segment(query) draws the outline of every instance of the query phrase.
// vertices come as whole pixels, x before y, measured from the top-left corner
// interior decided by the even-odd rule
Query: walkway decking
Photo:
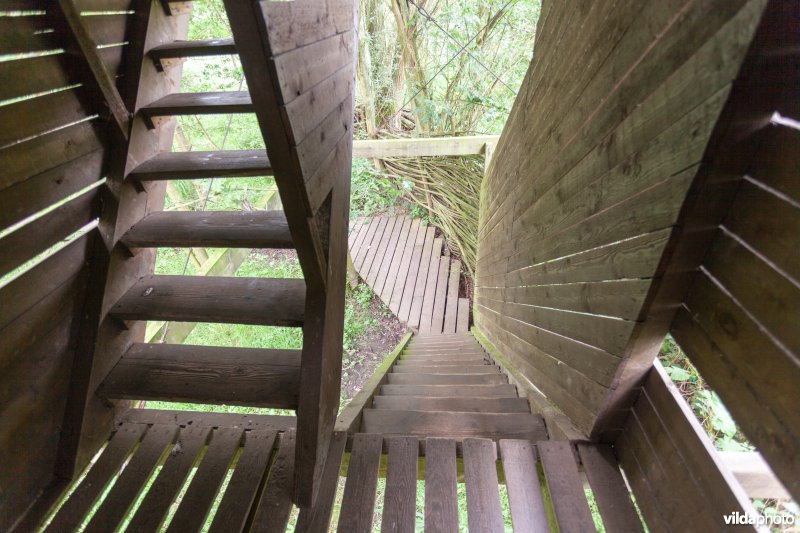
[[[469,299],[458,297],[461,262],[442,255],[444,240],[435,236],[435,228],[419,220],[401,216],[379,216],[356,221],[351,228],[349,239],[350,252],[356,271],[398,318],[421,333],[446,333],[467,332],[469,328]]]

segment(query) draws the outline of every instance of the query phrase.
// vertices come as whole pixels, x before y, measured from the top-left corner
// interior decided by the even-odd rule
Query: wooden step
[[[376,409],[384,409],[430,411],[481,412],[506,413],[530,413],[530,408],[527,398],[473,397],[468,398],[456,397],[397,396],[384,396],[380,395],[374,397],[372,407]]]
[[[450,360],[473,361],[481,361],[488,357],[484,354],[453,354],[431,355],[420,355],[413,354],[402,357],[400,360],[405,362],[414,361],[431,362],[438,360]]]
[[[232,54],[236,54],[237,52],[235,44],[232,38],[226,39],[213,39],[176,41],[158,46],[149,50],[148,54],[156,63],[160,68],[163,60]]]
[[[416,360],[413,359],[409,360],[399,360],[396,364],[394,368],[405,367],[410,367],[417,368],[420,366],[466,366],[491,366],[491,362],[486,359],[474,359],[470,360],[456,359]]]
[[[547,440],[547,435],[543,419],[540,415],[528,413],[473,413],[442,411],[363,409],[362,432],[387,435],[414,435],[422,437],[447,437],[459,440],[470,437],[480,437],[495,440],[504,439]]]
[[[231,150],[227,151],[177,152],[162,152],[141,164],[128,174],[128,179],[142,181],[165,180],[196,179],[219,177],[251,177],[272,175],[273,171],[265,150]]]
[[[412,373],[435,374],[497,374],[501,373],[500,369],[496,366],[487,364],[469,365],[457,364],[459,365],[439,365],[417,364],[409,365],[395,365],[392,369],[392,373]]]
[[[121,239],[122,243],[131,248],[164,247],[211,247],[234,248],[293,248],[293,243],[285,216],[282,211],[249,211],[217,212],[181,211],[165,212],[161,211],[152,213],[133,226]]]
[[[434,357],[441,356],[465,356],[469,355],[476,356],[485,356],[486,352],[480,350],[470,349],[464,349],[462,350],[434,350],[426,351],[408,350],[404,352],[404,356]]]
[[[242,405],[291,409],[296,409],[298,401],[300,370],[300,350],[278,350],[138,343],[131,346],[101,384],[98,394],[103,397],[114,399],[158,400],[212,404]]]
[[[472,373],[458,374],[434,374],[412,373],[388,373],[387,378],[389,385],[439,385],[480,384],[484,385],[508,383],[506,376],[499,374],[476,374]]]
[[[298,327],[302,326],[305,303],[305,282],[301,279],[286,279],[192,276],[146,276],[135,283],[110,310],[111,315],[122,320],[156,320],[225,323]]]
[[[254,112],[249,92],[245,91],[224,91],[222,92],[185,93],[176,93],[170,94],[158,100],[140,108],[139,112],[151,128],[155,126],[152,119],[156,117],[168,116],[191,115],[246,113]]]
[[[509,384],[471,385],[411,385],[389,384],[380,386],[379,394],[384,395],[424,396],[437,397],[479,397],[483,396],[500,397],[509,397],[513,398],[518,397],[516,386]]]

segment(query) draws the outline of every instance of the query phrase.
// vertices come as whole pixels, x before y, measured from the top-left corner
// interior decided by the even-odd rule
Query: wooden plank
[[[169,212],[163,211],[152,213],[137,223],[123,236],[122,241],[126,246],[134,248],[155,247],[211,247],[234,248],[293,248],[293,243],[286,218],[282,211],[219,211],[213,212],[185,211]]]
[[[140,440],[147,427],[142,425],[125,425],[116,432],[101,456],[78,487],[53,518],[47,530],[54,531],[65,531],[74,529],[81,525],[83,519],[100,497],[110,481],[120,469],[132,450]]]
[[[98,111],[102,114],[109,113],[114,120],[122,138],[127,139],[130,131],[130,116],[127,108],[117,88],[114,76],[108,72],[97,50],[97,44],[107,40],[94,33],[90,32],[90,28],[98,26],[98,22],[91,19],[82,19],[80,12],[73,0],[58,0],[58,9],[48,13],[56,16],[58,21],[66,24],[61,28],[56,28],[57,32],[62,31],[62,35],[68,38],[66,49],[71,52],[80,52],[72,57],[78,57],[80,69],[86,72],[83,78],[85,84],[89,86],[103,104]],[[112,24],[117,28],[122,28],[124,33],[126,17],[121,20],[117,19]],[[121,38],[113,42],[122,42]]]
[[[281,435],[280,446],[274,463],[270,469],[268,480],[255,513],[249,531],[258,532],[284,531],[292,509],[292,482],[294,474],[296,435],[294,431],[287,431]]]
[[[374,396],[372,408],[377,409],[387,409],[423,411],[481,412],[486,413],[530,413],[530,407],[526,398],[478,397],[471,398],[455,397],[400,396]]]
[[[169,531],[182,531],[199,530],[205,522],[207,516],[243,438],[243,430],[236,428],[218,428],[213,433],[208,448],[202,460],[167,529]]]
[[[425,333],[430,332],[433,315],[433,310],[436,292],[436,285],[438,277],[438,268],[441,256],[443,245],[443,238],[434,239],[433,249],[427,271],[427,278],[425,284],[423,301],[421,309],[419,327],[420,333]]]
[[[96,218],[95,208],[96,204],[96,190],[92,190],[64,204],[55,210],[19,228],[2,238],[2,243],[6,252],[0,255],[0,272],[9,272],[53,246],[64,240]]]
[[[404,322],[409,322],[410,310],[416,294],[416,286],[418,282],[418,274],[423,255],[424,250],[432,245],[434,229],[426,226],[421,226],[416,238],[410,261],[404,288],[402,298],[397,315],[400,320]]]
[[[408,323],[411,328],[419,328],[420,324],[422,308],[427,286],[428,272],[431,262],[431,258],[434,257],[434,242],[435,228],[429,227],[426,233],[426,238],[422,252],[418,269],[416,276],[416,280],[411,304],[408,317]],[[435,254],[435,257],[439,257],[441,253],[440,251]]]
[[[354,438],[337,530],[358,533],[371,531],[375,504],[378,473],[380,465],[383,437],[375,434],[357,433]]]
[[[467,513],[470,530],[499,533],[505,531],[500,499],[496,465],[496,454],[495,443],[487,439],[470,438],[463,441],[464,470],[464,477],[467,495]]]
[[[516,438],[530,440],[539,440],[547,437],[541,416],[528,413],[485,413],[437,411],[407,411],[376,409],[363,409],[363,428],[365,432],[392,435],[442,436],[460,440],[465,438],[476,437],[490,438],[496,440],[504,438]]]
[[[384,257],[380,270],[371,286],[376,294],[380,295],[383,291],[392,264],[397,251],[399,250],[398,243],[401,231],[406,224],[406,217],[398,217],[395,222],[392,232],[386,244],[386,247],[383,253]]]
[[[203,428],[222,427],[239,427],[248,431],[259,430],[286,431],[295,427],[295,417],[291,416],[243,414],[231,413],[187,411],[163,409],[150,409],[144,408],[129,410],[121,414],[117,421],[118,425],[127,422],[146,424],[170,424],[185,427],[199,427]]]
[[[376,228],[361,266],[357,265],[356,266],[365,281],[369,274],[373,263],[377,255],[377,251],[383,241],[385,229],[389,222],[393,222],[393,218],[387,217],[379,217]],[[383,259],[380,257],[379,261]]]
[[[407,242],[411,233],[412,220],[407,217],[403,217],[403,222],[393,254],[392,261],[389,268],[384,285],[380,289],[379,295],[384,302],[388,305],[391,299],[403,256],[406,248]]]
[[[263,11],[267,27],[267,32],[270,38],[270,49],[274,55],[278,55],[290,50],[314,43],[334,34],[343,32],[354,27],[353,18],[347,9],[349,5],[345,0],[329,0],[322,2],[298,2],[287,4],[264,4]]]
[[[380,394],[385,395],[424,396],[439,397],[484,396],[514,398],[518,396],[514,385],[502,384],[500,385],[465,385],[461,386],[439,385],[382,385],[380,389]]]
[[[459,298],[458,301],[456,325],[456,333],[469,333],[469,322],[470,302],[468,298]]]
[[[354,56],[354,34],[352,30],[341,34],[334,35],[309,45],[288,51],[273,58],[279,86],[279,93],[282,98],[281,104],[287,105],[296,98],[314,87],[338,71],[346,65],[352,63]]]
[[[380,221],[379,217],[374,217],[369,220],[369,225],[366,231],[364,238],[361,243],[360,247],[354,259],[354,265],[357,271],[361,272],[363,263],[370,249],[371,244],[374,239],[375,232],[377,231],[377,227]]]
[[[289,131],[293,145],[298,146],[314,131],[324,118],[339,106],[343,102],[352,95],[354,79],[352,65],[348,64],[343,67],[316,86],[300,95],[289,103],[285,109],[291,127]]]
[[[605,527],[610,530],[629,531],[643,531],[642,523],[638,516],[631,500],[629,492],[621,475],[612,449],[607,445],[593,445],[578,443],[577,448]]]
[[[388,450],[388,460],[386,478],[386,490],[384,496],[381,531],[392,532],[414,532],[416,524],[416,505],[417,471],[419,445],[417,437],[391,437],[386,439],[386,443]]]
[[[210,427],[189,426],[180,430],[176,445],[168,457],[161,471],[153,484],[150,488],[129,525],[133,531],[150,531],[157,530],[162,523],[174,499],[183,485],[202,448],[206,443],[211,431]]]
[[[568,442],[558,441],[537,442],[537,448],[541,459],[559,530],[565,533],[588,531],[594,529],[594,522],[584,492],[571,446]]]
[[[439,333],[443,331],[447,296],[448,274],[450,263],[449,257],[441,257],[439,261],[438,276],[431,323],[430,330],[431,333]]]
[[[62,58],[57,55],[48,55],[43,56],[0,62],[0,78],[6,80],[14,80],[14,83],[5,83],[0,89],[0,101],[9,100],[15,98],[44,92],[64,87],[70,84],[72,77],[65,67]]]
[[[159,62],[164,59],[168,59],[198,57],[233,54],[236,54],[236,47],[232,38],[226,39],[209,39],[176,41],[156,46],[150,49],[147,53],[153,60]]]
[[[798,449],[798,440],[783,418],[778,418],[768,402],[753,390],[750,385],[751,381],[739,371],[732,372],[726,353],[694,319],[685,307],[679,310],[671,327],[671,332],[677,341],[703,375],[709,377],[708,382],[725,400],[732,415],[740,426],[744,428],[758,427],[759,431],[751,434],[754,443],[769,462],[773,470],[790,492],[798,493],[798,476],[794,474],[800,471],[800,449]],[[736,401],[732,401],[732,391],[736,391]]]
[[[388,269],[388,263],[391,259],[390,255],[387,259],[387,250],[395,227],[400,219],[397,217],[393,217],[388,220],[381,236],[381,240],[376,249],[374,259],[365,280],[370,287],[375,287],[376,281],[380,271]],[[386,263],[386,267],[382,266]]]
[[[550,528],[539,482],[539,477],[536,465],[536,455],[535,448],[529,441],[515,440],[500,440],[499,446],[508,493],[509,504],[514,531],[525,532],[546,531]]]
[[[482,154],[487,144],[492,145],[498,143],[499,135],[479,135],[477,136],[420,138],[384,139],[354,140],[353,145],[353,156],[368,158],[408,157],[455,156]]]
[[[442,385],[461,384],[496,384],[507,383],[507,379],[502,374],[494,373],[482,374],[470,373],[434,374],[428,374],[421,371],[413,373],[392,373],[387,376],[389,384],[438,384]]]
[[[168,276],[147,276],[138,281],[109,311],[112,315],[122,320],[167,320],[201,322],[213,322],[300,327],[303,323],[305,300],[305,281],[297,279]]]
[[[267,470],[277,432],[266,430],[257,430],[245,432],[245,439],[242,452],[236,463],[236,467],[217,510],[209,530],[213,532],[242,531],[245,527],[249,514]]]
[[[137,166],[128,175],[128,179],[134,179],[142,181],[161,180],[195,179],[219,177],[243,177],[266,176],[273,174],[272,167],[264,150],[225,150],[225,151],[171,152],[161,152]]]
[[[148,119],[160,116],[193,115],[215,114],[248,113],[253,112],[253,106],[250,97],[250,93],[246,91],[225,91],[221,92],[187,93],[172,93],[140,108],[138,112]]]
[[[39,174],[23,180],[4,189],[0,195],[0,228],[5,228],[73,194],[97,181],[102,172],[102,166],[103,154],[102,150],[97,150]]]
[[[450,439],[434,438],[425,438],[425,530],[435,533],[455,533],[458,529],[457,462],[456,453],[456,442]]]
[[[86,97],[86,88],[78,87],[45,95],[0,107],[0,120],[6,124],[16,124],[16,128],[9,128],[0,132],[0,150],[8,148],[19,142],[31,140],[55,129],[70,125],[78,121],[85,119],[88,115],[83,106],[82,99]]]
[[[145,484],[154,472],[158,464],[165,454],[172,450],[179,427],[170,425],[156,425],[149,429],[143,439],[141,444],[122,473],[93,516],[85,531],[101,533],[114,530],[118,527],[145,488]]]
[[[461,265],[460,261],[456,260],[451,262],[446,300],[446,304],[443,327],[443,333],[456,333],[456,324],[458,305],[458,297],[461,269]]]
[[[97,393],[103,397],[113,399],[131,399],[235,405],[248,405],[289,409],[296,409],[299,395],[300,350],[277,350],[160,344],[148,344],[134,343],[102,382]]]
[[[395,283],[389,301],[388,306],[395,314],[399,314],[400,306],[402,301],[408,275],[410,268],[412,256],[417,242],[424,234],[424,227],[419,219],[413,219],[407,241],[401,259],[400,265],[398,269]]]
[[[296,527],[296,532],[308,532],[325,531],[329,528],[337,491],[341,466],[347,440],[347,432],[335,432],[332,439],[327,460],[325,464],[325,472],[323,476],[318,495],[312,507],[305,507],[300,510]]]
[[[353,116],[353,98],[349,95],[325,117],[321,119],[316,127],[297,145],[296,150],[300,171],[305,177],[306,186],[310,194],[315,194],[313,190],[318,189],[320,198],[311,205],[317,206],[313,209],[314,213],[333,185],[332,179],[338,175],[339,171],[328,173],[327,169],[350,169],[351,160],[343,153],[349,140],[349,132],[352,132]],[[339,143],[345,142],[345,148]]]
[[[493,365],[487,364],[466,365],[455,368],[451,365],[438,365],[434,363],[427,365],[423,364],[401,365],[396,365],[392,370],[393,373],[413,373],[436,374],[499,374],[501,371],[499,367]]]

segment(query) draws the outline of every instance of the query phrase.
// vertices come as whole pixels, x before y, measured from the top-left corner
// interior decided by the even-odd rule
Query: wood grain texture
[[[376,396],[373,400],[373,409],[384,409],[422,411],[447,411],[470,412],[505,413],[527,413],[531,411],[527,400],[523,398],[504,398],[488,397],[466,398],[414,396]]]
[[[527,532],[548,531],[550,526],[548,522],[536,465],[536,456],[535,447],[529,441],[515,440],[499,440],[499,446],[508,493],[509,503],[514,531]]]
[[[364,409],[363,414],[363,427],[365,432],[393,435],[442,436],[459,440],[472,437],[481,437],[489,439],[515,438],[534,440],[545,438],[546,432],[540,415],[528,413],[484,413],[437,411],[410,411],[375,409]]]
[[[388,461],[386,477],[386,490],[384,496],[381,531],[392,532],[415,532],[416,518],[416,505],[417,471],[419,445],[417,437],[391,437],[386,439],[386,445],[388,449]]]
[[[567,442],[555,441],[547,442],[537,442],[537,449],[541,458],[548,490],[552,499],[555,515],[559,530],[565,532],[577,532],[590,530],[595,527],[575,461],[571,445]]]
[[[256,430],[245,433],[243,449],[236,463],[236,467],[215,514],[209,530],[213,532],[237,531],[244,530],[251,509],[266,473],[276,437],[276,432],[267,430]]]
[[[375,504],[378,473],[383,440],[382,435],[376,434],[357,433],[354,438],[352,450],[338,524],[338,529],[342,531],[351,531],[355,533],[367,532],[371,531]]]
[[[260,532],[284,531],[292,509],[292,486],[294,475],[296,436],[295,431],[291,430],[282,434],[279,448],[276,459],[270,469],[267,483],[257,507],[249,531]]]
[[[127,351],[105,379],[98,390],[98,394],[105,398],[151,400],[234,405],[247,405],[291,409],[297,407],[299,392],[300,355],[299,350],[278,350],[136,343]]]
[[[463,443],[464,467],[464,480],[466,485],[467,499],[467,511],[470,530],[499,533],[505,531],[500,499],[496,466],[497,457],[495,443],[490,440],[482,439],[465,439]]]
[[[629,492],[621,473],[612,449],[606,445],[577,444],[577,448],[605,527],[610,530],[629,531],[643,531],[643,526],[631,500]]]
[[[157,154],[137,166],[128,174],[128,178],[142,181],[161,180],[196,179],[218,177],[241,177],[264,176],[273,174],[272,167],[264,150],[226,150],[225,151],[163,152]]]
[[[311,507],[301,508],[296,527],[297,532],[313,532],[326,530],[329,528],[337,491],[341,466],[347,440],[347,432],[336,432],[333,437],[329,449],[329,453],[325,466],[325,470],[316,501]]]
[[[282,211],[224,211],[210,212],[157,212],[149,215],[136,224],[123,236],[122,243],[129,247],[211,247],[234,248],[293,248],[293,243],[287,222]]]
[[[305,299],[305,284],[303,280],[289,279],[171,276],[148,276],[138,281],[111,309],[110,314],[123,320],[168,320],[198,322],[212,322],[299,327],[303,322]]]
[[[426,438],[425,443],[425,530],[437,533],[454,533],[459,530],[458,507],[456,442],[450,439],[434,438]]]

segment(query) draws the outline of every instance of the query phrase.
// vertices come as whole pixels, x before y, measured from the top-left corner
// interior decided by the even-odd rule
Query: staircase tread
[[[485,413],[441,411],[364,409],[363,416],[362,431],[369,433],[380,433],[384,435],[413,435],[428,437],[447,437],[461,439],[470,437],[498,439],[521,439],[538,441],[547,439],[547,433],[541,415],[529,413]]]
[[[507,377],[502,374],[480,374],[470,373],[448,374],[408,373],[389,373],[387,376],[388,384],[393,385],[397,384],[414,385],[448,385],[501,384],[508,383]]]
[[[149,117],[160,116],[229,113],[246,113],[254,111],[249,91],[218,91],[216,92],[174,93],[167,95],[139,109],[140,112]]]
[[[386,396],[378,395],[373,398],[373,408],[389,410],[410,410],[472,412],[501,413],[507,412],[530,413],[530,407],[527,399],[523,398],[485,397],[439,397],[417,396]]]
[[[476,359],[467,360],[461,359],[436,359],[428,361],[429,360],[399,360],[396,364],[396,366],[409,367],[430,366],[452,366],[456,365],[475,366],[479,365],[484,366],[491,366],[491,363],[486,359]]]
[[[507,397],[518,397],[516,386],[509,384],[471,385],[411,385],[387,384],[380,387],[379,394],[384,395],[401,395],[438,397],[447,396],[469,397],[476,396]]]
[[[163,152],[137,166],[128,176],[130,179],[147,180],[190,179],[217,177],[246,177],[272,175],[272,168],[265,150],[226,150],[224,151],[171,152]]]
[[[303,323],[305,300],[305,282],[301,279],[249,278],[239,277],[150,275],[138,280],[109,311],[111,315],[123,320],[164,320],[300,327]]]
[[[157,46],[149,50],[148,53],[153,59],[160,59],[204,56],[215,55],[236,54],[236,47],[233,38],[218,39],[181,40],[168,43]]]
[[[501,373],[500,369],[496,366],[488,364],[448,365],[424,364],[426,365],[411,364],[413,365],[395,365],[392,370],[393,373],[413,373],[436,374],[462,374],[466,373],[477,374],[497,374]]]
[[[285,350],[135,343],[124,355],[101,384],[98,394],[106,398],[175,401],[217,404],[227,404],[296,409],[298,401],[300,373],[300,350]]]
[[[287,221],[283,211],[239,211],[225,212],[215,211],[162,211],[152,213],[133,226],[121,239],[124,244],[131,247],[213,247],[236,248],[292,248],[293,244]]]

